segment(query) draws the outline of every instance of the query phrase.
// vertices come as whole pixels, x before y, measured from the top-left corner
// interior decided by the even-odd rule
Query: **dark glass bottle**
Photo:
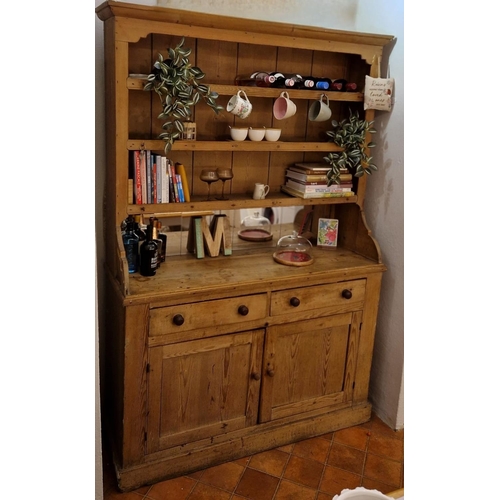
[[[122,236],[125,251],[128,265],[128,272],[131,274],[137,272],[139,268],[139,240],[138,236],[134,233],[134,224],[133,220],[127,219],[125,231]]]
[[[357,84],[353,82],[350,82],[346,84],[346,89],[344,89],[348,92],[355,92],[357,89]]]
[[[154,240],[157,245],[158,249],[158,259],[157,266],[159,269],[161,262],[162,246],[162,241],[159,237],[159,233],[158,224],[159,222],[157,218],[150,217],[150,224],[152,227],[152,234],[153,242]]]
[[[306,76],[302,78],[301,88],[308,89],[313,89],[315,88],[316,78],[312,76]]]
[[[269,86],[276,88],[284,88],[285,86],[285,81],[286,79],[284,74],[280,72],[272,72],[269,74],[275,78],[275,81]]]
[[[315,86],[316,89],[326,90],[330,89],[330,88],[332,81],[331,79],[325,77],[321,77],[316,79]]]
[[[255,72],[249,75],[238,75],[235,79],[235,85],[243,86],[247,86],[270,87],[275,81],[275,77],[267,72]]]
[[[158,247],[156,243],[153,239],[153,225],[148,225],[146,229],[146,239],[141,246],[140,253],[140,274],[143,276],[155,276],[158,265]]]
[[[285,74],[285,85],[297,89],[303,88],[301,87],[303,79],[301,75],[297,74]]]
[[[146,239],[146,235],[145,231],[141,228],[141,223],[140,225],[141,220],[141,216],[140,215],[136,215],[135,217],[134,215],[134,231],[138,237],[140,242],[144,241]]]
[[[163,232],[162,231],[162,225],[160,221],[156,219],[157,233],[158,239],[161,239],[160,260],[161,262],[165,262],[166,258],[167,239],[167,235]]]
[[[347,80],[343,79],[337,79],[333,80],[330,86],[330,90],[333,91],[339,91],[343,92],[346,91]]]

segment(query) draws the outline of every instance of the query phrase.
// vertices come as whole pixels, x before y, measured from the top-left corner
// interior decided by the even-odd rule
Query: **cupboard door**
[[[150,363],[148,400],[149,404],[147,449],[149,453],[222,434],[256,424],[257,420],[264,330],[241,333],[154,347],[150,348]]]
[[[290,324],[269,327],[265,345],[260,414],[260,422],[265,422],[306,412],[321,409],[327,410],[331,407],[345,404],[352,400],[353,387],[358,349],[360,324],[362,313],[358,311],[318,319],[302,321]]]

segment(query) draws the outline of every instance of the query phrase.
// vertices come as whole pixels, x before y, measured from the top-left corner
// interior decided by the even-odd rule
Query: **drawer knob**
[[[350,290],[346,289],[344,289],[341,294],[343,298],[347,299],[351,299],[352,297],[352,292]]]
[[[240,305],[238,309],[238,313],[243,316],[244,316],[248,315],[249,311],[248,307],[244,305]]]
[[[180,314],[176,314],[173,318],[173,323],[178,326],[181,326],[184,322],[184,317]]]
[[[252,379],[253,379],[257,381],[261,379],[261,376],[259,372],[255,372],[251,374]]]
[[[266,371],[268,376],[270,377],[274,377],[275,373],[274,369],[270,368],[269,367]]]
[[[296,307],[298,307],[300,304],[300,299],[296,297],[292,297],[289,302],[291,306]]]

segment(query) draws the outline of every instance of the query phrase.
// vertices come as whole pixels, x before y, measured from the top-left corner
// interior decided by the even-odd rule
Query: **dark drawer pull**
[[[178,326],[181,326],[184,322],[184,317],[180,314],[176,314],[173,318],[173,323]]]
[[[248,315],[249,311],[248,307],[244,305],[240,305],[238,309],[238,313],[243,316],[244,316]]]
[[[352,292],[350,290],[346,289],[344,289],[341,294],[343,298],[347,299],[351,299],[352,297]]]
[[[298,307],[300,304],[300,299],[296,297],[292,297],[289,302],[291,306],[296,307]]]
[[[257,381],[261,379],[261,374],[257,372],[253,372],[255,373],[252,373],[252,379],[256,380]]]

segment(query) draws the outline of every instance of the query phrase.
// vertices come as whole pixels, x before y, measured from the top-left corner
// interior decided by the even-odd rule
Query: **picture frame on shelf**
[[[338,239],[338,231],[339,221],[336,219],[323,218],[319,218],[318,225],[318,232],[317,245],[325,247],[336,247]]]

